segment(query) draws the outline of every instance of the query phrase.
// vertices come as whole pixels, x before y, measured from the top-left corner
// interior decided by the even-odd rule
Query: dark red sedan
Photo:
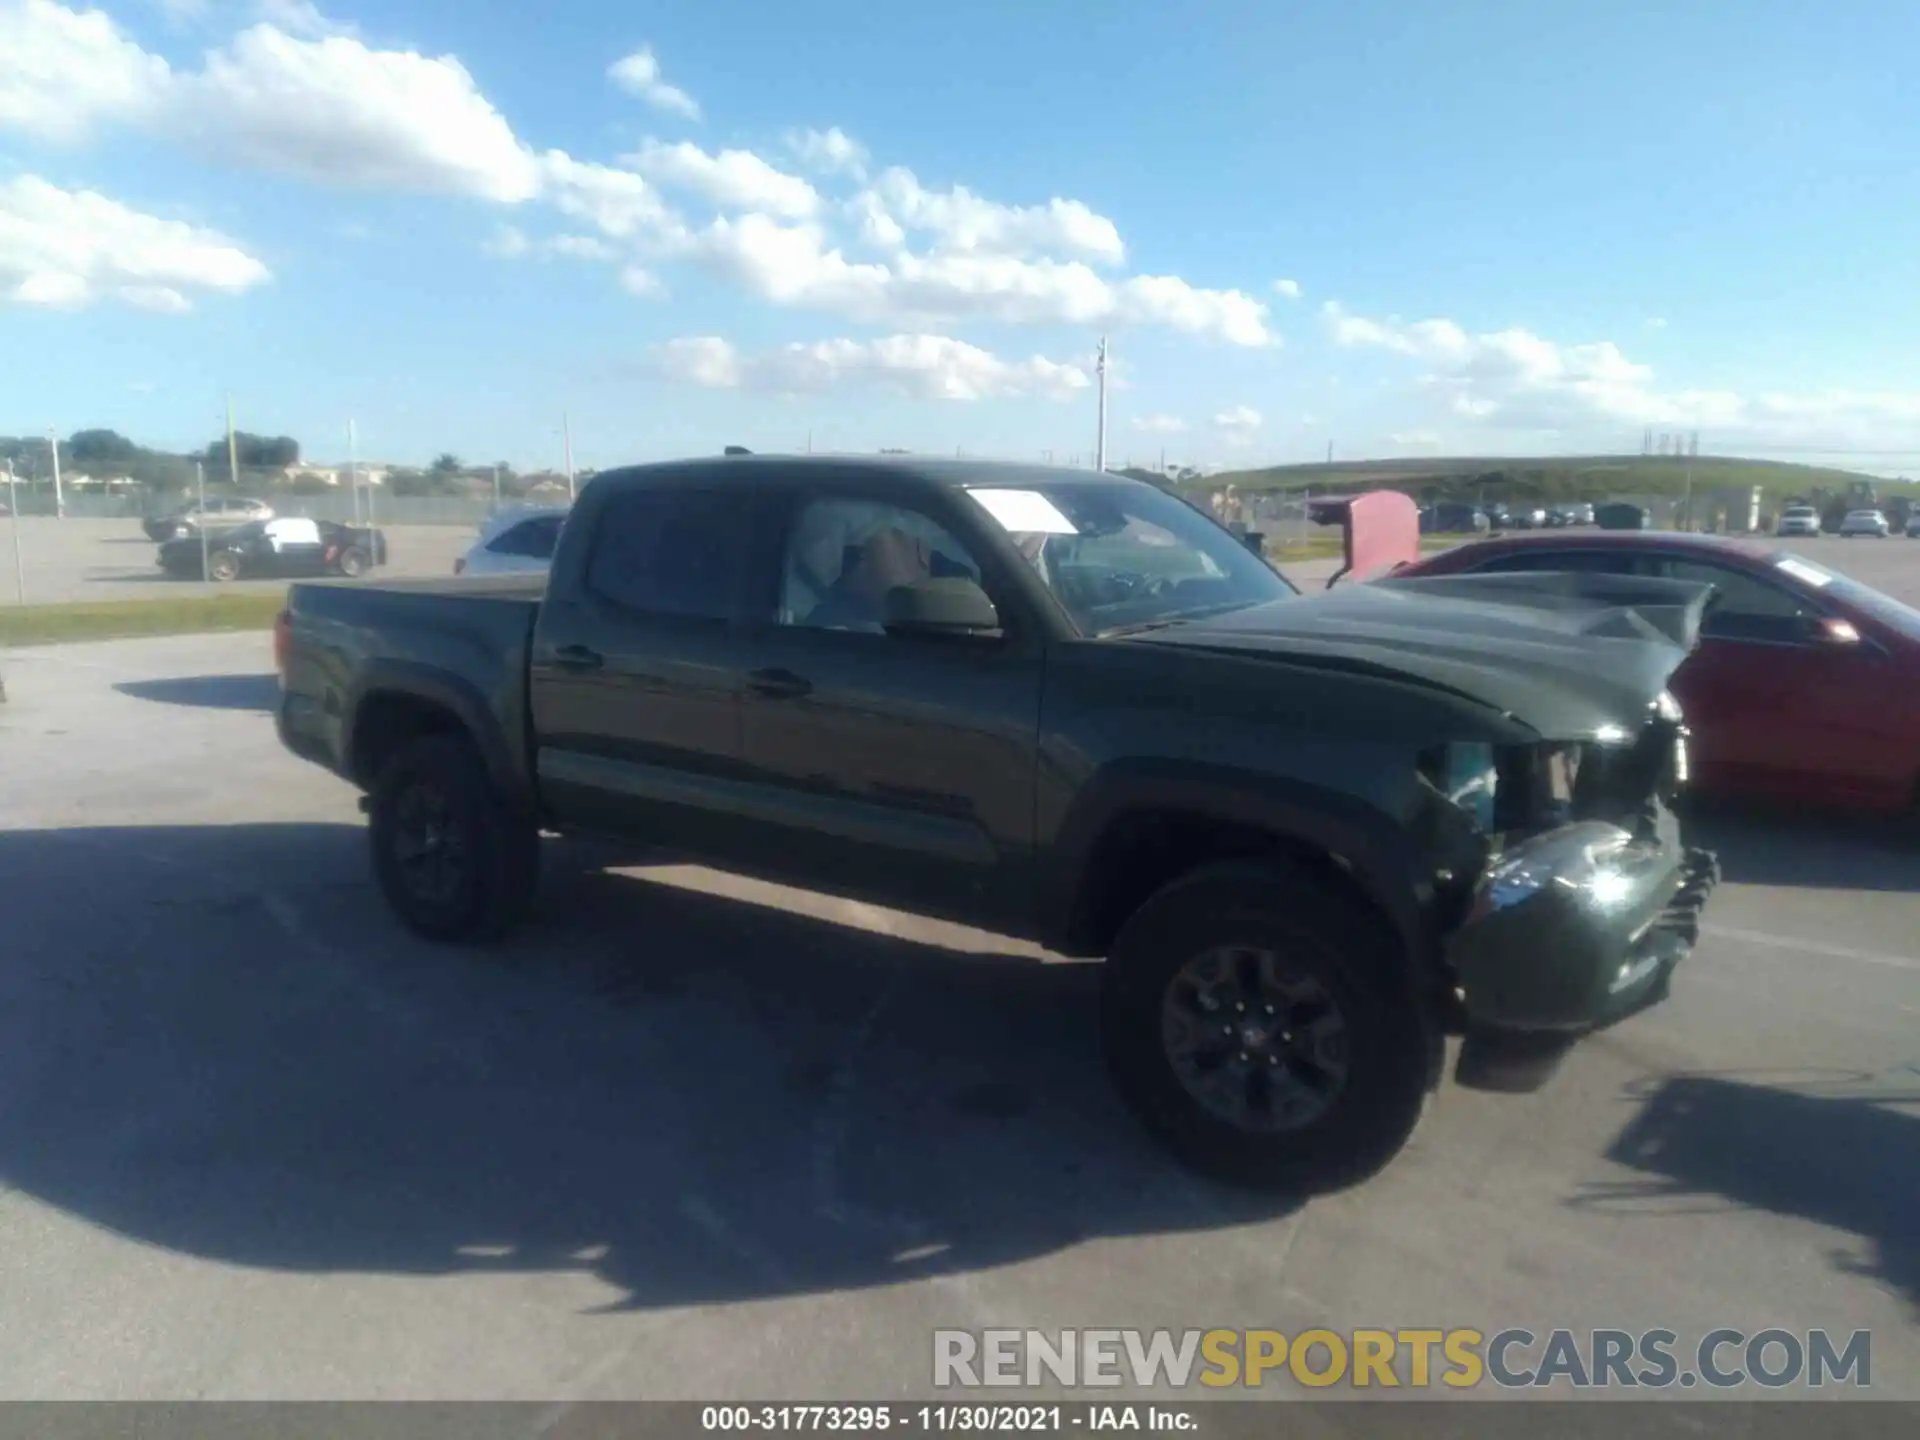
[[[1717,588],[1703,622],[1700,645],[1671,683],[1692,731],[1693,782],[1702,790],[1801,804],[1897,811],[1920,803],[1920,610],[1767,542],[1685,533],[1623,532],[1504,538],[1465,544],[1394,571],[1395,578],[1471,573],[1584,570],[1712,583]]]

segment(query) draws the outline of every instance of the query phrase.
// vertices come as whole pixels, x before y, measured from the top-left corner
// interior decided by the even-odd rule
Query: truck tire
[[[1366,1178],[1398,1154],[1417,1125],[1439,1069],[1441,1037],[1405,972],[1399,941],[1368,909],[1285,864],[1235,863],[1204,867],[1158,891],[1125,923],[1104,968],[1101,997],[1103,1046],[1113,1082],[1139,1122],[1184,1163],[1210,1179],[1244,1187],[1296,1193],[1338,1187]]]
[[[538,832],[531,819],[516,816],[501,801],[473,744],[462,737],[432,736],[409,743],[382,768],[371,793],[369,835],[376,878],[386,902],[413,932],[435,942],[477,942],[499,937],[526,915],[537,889],[540,851]]]
[[[366,573],[368,566],[368,559],[365,551],[357,547],[350,547],[339,554],[337,563],[341,574],[349,578],[356,578]]]

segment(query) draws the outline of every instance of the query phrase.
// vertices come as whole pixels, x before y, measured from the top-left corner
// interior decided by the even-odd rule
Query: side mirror
[[[891,589],[887,594],[885,628],[887,634],[900,636],[997,638],[1002,631],[998,610],[983,589],[970,578],[941,577]]]
[[[1848,621],[1833,617],[1806,616],[1804,621],[1810,640],[1819,645],[1838,648],[1858,647],[1862,642],[1862,637],[1856,627]]]

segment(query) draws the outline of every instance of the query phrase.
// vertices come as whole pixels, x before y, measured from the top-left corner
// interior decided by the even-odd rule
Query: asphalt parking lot
[[[131,600],[189,595],[215,588],[206,582],[168,578],[157,568],[157,545],[143,534],[138,519],[95,520],[25,517],[18,520],[21,564],[15,567],[11,519],[0,519],[0,606],[18,603],[20,590],[16,576],[23,576],[27,604]],[[388,539],[390,564],[378,574],[396,577],[451,575],[454,561],[473,542],[476,526],[380,525]],[[216,587],[223,591],[268,591],[285,586],[285,580],[244,580]]]
[[[1092,1022],[1093,973],[980,934],[678,867],[615,867],[579,850],[555,854],[537,923],[492,953],[444,951],[403,937],[372,892],[353,793],[276,746],[267,637],[224,635],[7,652],[0,726],[0,1376],[0,1398],[870,1398],[928,1394],[935,1327],[1278,1327],[1670,1328],[1689,1343],[1717,1327],[1871,1330],[1875,1396],[1920,1399],[1920,849],[1852,825],[1704,818],[1727,869],[1703,942],[1666,1005],[1584,1045],[1542,1093],[1507,1097],[1445,1087],[1407,1153],[1367,1186],[1300,1205],[1223,1193],[1185,1178],[1139,1137],[1105,1086]],[[1855,549],[1920,567],[1920,547],[1894,541]]]

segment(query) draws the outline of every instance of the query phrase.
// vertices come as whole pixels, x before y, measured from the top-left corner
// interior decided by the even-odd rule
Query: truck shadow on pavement
[[[1883,1076],[1820,1073],[1820,1084],[1792,1089],[1722,1074],[1680,1074],[1647,1081],[1630,1095],[1642,1108],[1606,1150],[1606,1158],[1648,1178],[1589,1186],[1573,1203],[1578,1208],[1603,1207],[1616,1213],[1657,1215],[1677,1208],[1740,1207],[1804,1219],[1855,1236],[1862,1252],[1830,1255],[1836,1270],[1877,1279],[1906,1297],[1920,1314],[1920,1111],[1895,1107],[1920,1107],[1920,1066],[1888,1087]]]
[[[1718,853],[1724,880],[1737,884],[1904,893],[1920,888],[1920,832],[1903,818],[1790,813],[1721,801],[1693,800],[1683,816],[1686,840]]]
[[[6,943],[0,953],[0,1183],[137,1241],[233,1264],[308,1272],[586,1272],[619,1289],[616,1311],[884,1285],[1032,1259],[1097,1236],[1201,1230],[1288,1215],[1290,1201],[1224,1192],[1190,1179],[1139,1134],[1108,1089],[1097,1046],[1093,967],[930,944],[655,881],[581,870],[557,854],[536,920],[509,943],[479,953],[428,946],[400,933],[367,881],[363,830],[345,824],[0,831]]]
[[[231,710],[249,710],[271,715],[276,708],[279,695],[279,680],[274,674],[251,675],[222,674],[123,682],[113,685],[117,692],[136,698],[183,706]]]

